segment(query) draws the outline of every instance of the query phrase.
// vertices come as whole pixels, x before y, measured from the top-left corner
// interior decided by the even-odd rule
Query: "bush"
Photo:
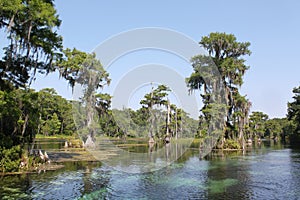
[[[19,170],[19,166],[21,161],[22,154],[23,152],[20,146],[19,145],[17,146],[13,146],[13,147],[9,149],[3,148],[0,147],[0,172],[14,172]]]
[[[1,137],[0,142],[0,149],[1,151],[1,147],[9,148],[13,146],[13,142],[12,138],[11,138],[0,132],[0,139]]]
[[[224,144],[223,149],[241,149],[241,148],[240,144],[236,141],[232,140],[226,140]]]
[[[78,139],[69,139],[68,142],[69,147],[76,148],[83,148],[83,145],[82,140]]]

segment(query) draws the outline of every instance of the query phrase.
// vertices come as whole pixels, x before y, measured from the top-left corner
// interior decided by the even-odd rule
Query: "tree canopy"
[[[293,133],[296,137],[300,138],[300,87],[298,87],[293,89],[294,96],[293,97],[293,102],[289,102],[288,105],[288,113],[287,115],[288,119],[292,124],[291,123]]]
[[[6,46],[4,48],[4,56],[0,61],[0,82],[1,89],[5,89],[7,81],[18,87],[24,87],[32,81],[36,72],[43,73],[48,73],[56,69],[53,62],[61,57],[62,41],[62,37],[56,32],[61,23],[61,21],[54,6],[53,0],[0,0],[0,28],[4,31],[7,36]]]
[[[251,104],[247,98],[239,93],[239,88],[243,83],[243,77],[245,73],[249,68],[245,63],[243,57],[252,54],[249,49],[250,43],[248,42],[238,42],[235,36],[231,34],[221,33],[216,32],[203,37],[199,43],[204,49],[208,51],[209,55],[198,55],[192,58],[191,60],[194,71],[187,79],[187,85],[191,91],[195,90],[199,90],[203,91],[201,95],[204,105],[200,112],[203,115],[207,125],[209,125],[209,121],[217,116],[221,109],[225,109],[227,114],[227,118],[224,125],[222,124],[224,131],[220,140],[220,147],[224,146],[224,138],[236,140],[243,146],[246,125],[248,124],[248,117]],[[211,100],[217,97],[212,96],[220,89],[223,84],[225,90],[218,93],[226,100],[219,102],[226,102],[224,103],[215,103]],[[220,117],[219,121],[222,121]],[[222,130],[223,128],[218,128]]]

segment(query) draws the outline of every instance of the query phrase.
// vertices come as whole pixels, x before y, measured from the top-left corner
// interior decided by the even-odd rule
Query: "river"
[[[211,154],[208,159],[200,160],[198,151],[194,148],[189,149],[177,160],[160,170],[144,173],[129,173],[114,169],[101,162],[74,161],[64,162],[65,167],[59,170],[17,175],[8,175],[0,177],[0,199],[300,199],[300,149],[294,147],[266,141],[260,145],[253,148],[245,153],[239,152],[219,152]],[[56,148],[62,148],[63,144],[54,143]],[[142,147],[137,151],[146,151]]]

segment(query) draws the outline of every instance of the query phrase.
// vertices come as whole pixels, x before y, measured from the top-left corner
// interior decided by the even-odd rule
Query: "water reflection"
[[[183,153],[189,150],[192,139],[187,139],[172,143],[165,144],[159,143],[149,145],[147,142],[141,143],[138,140],[137,143],[131,144],[129,139],[129,143],[125,143],[121,141],[118,143],[105,138],[97,140],[96,148],[90,149],[89,150],[94,157],[98,160],[100,160],[107,165],[117,170],[129,173],[146,173],[151,172],[162,169],[178,159]],[[103,160],[103,154],[104,150],[110,154],[109,158]]]
[[[35,139],[34,143],[28,146],[28,148],[32,149],[36,149],[51,150],[56,150],[63,149],[64,147],[65,140],[59,139]]]
[[[207,159],[199,160],[199,152],[194,143],[191,148],[186,150],[179,144],[171,144],[165,148],[163,153],[160,158],[152,154],[156,147],[146,146],[141,151],[146,153],[148,161],[157,162],[158,158],[167,162],[170,157],[174,156],[179,159],[161,170],[138,174],[134,174],[118,171],[100,162],[66,162],[64,168],[56,171],[41,172],[40,174],[28,174],[9,176],[4,176],[0,178],[0,199],[74,199],[78,198],[87,199],[298,199],[300,195],[299,191],[300,183],[300,150],[282,145],[278,144],[273,144],[267,142],[259,146],[255,146],[249,151],[244,152],[240,151],[234,152],[213,152]],[[125,162],[122,159],[121,165],[127,167]]]

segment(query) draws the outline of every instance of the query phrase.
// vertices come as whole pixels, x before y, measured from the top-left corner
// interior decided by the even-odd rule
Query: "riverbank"
[[[22,168],[18,169],[20,170],[16,172],[2,172],[1,171],[0,176],[9,175],[30,174],[39,173],[42,171],[44,172],[49,171],[53,171],[58,170],[65,167],[65,163],[70,162],[79,162],[83,161],[88,162],[95,162],[97,161],[89,152],[82,148],[80,149],[73,148],[71,149],[48,149],[47,151],[48,157],[49,155],[50,162],[41,163],[37,163],[32,166],[26,166]],[[33,157],[32,156],[31,160],[35,158]]]

